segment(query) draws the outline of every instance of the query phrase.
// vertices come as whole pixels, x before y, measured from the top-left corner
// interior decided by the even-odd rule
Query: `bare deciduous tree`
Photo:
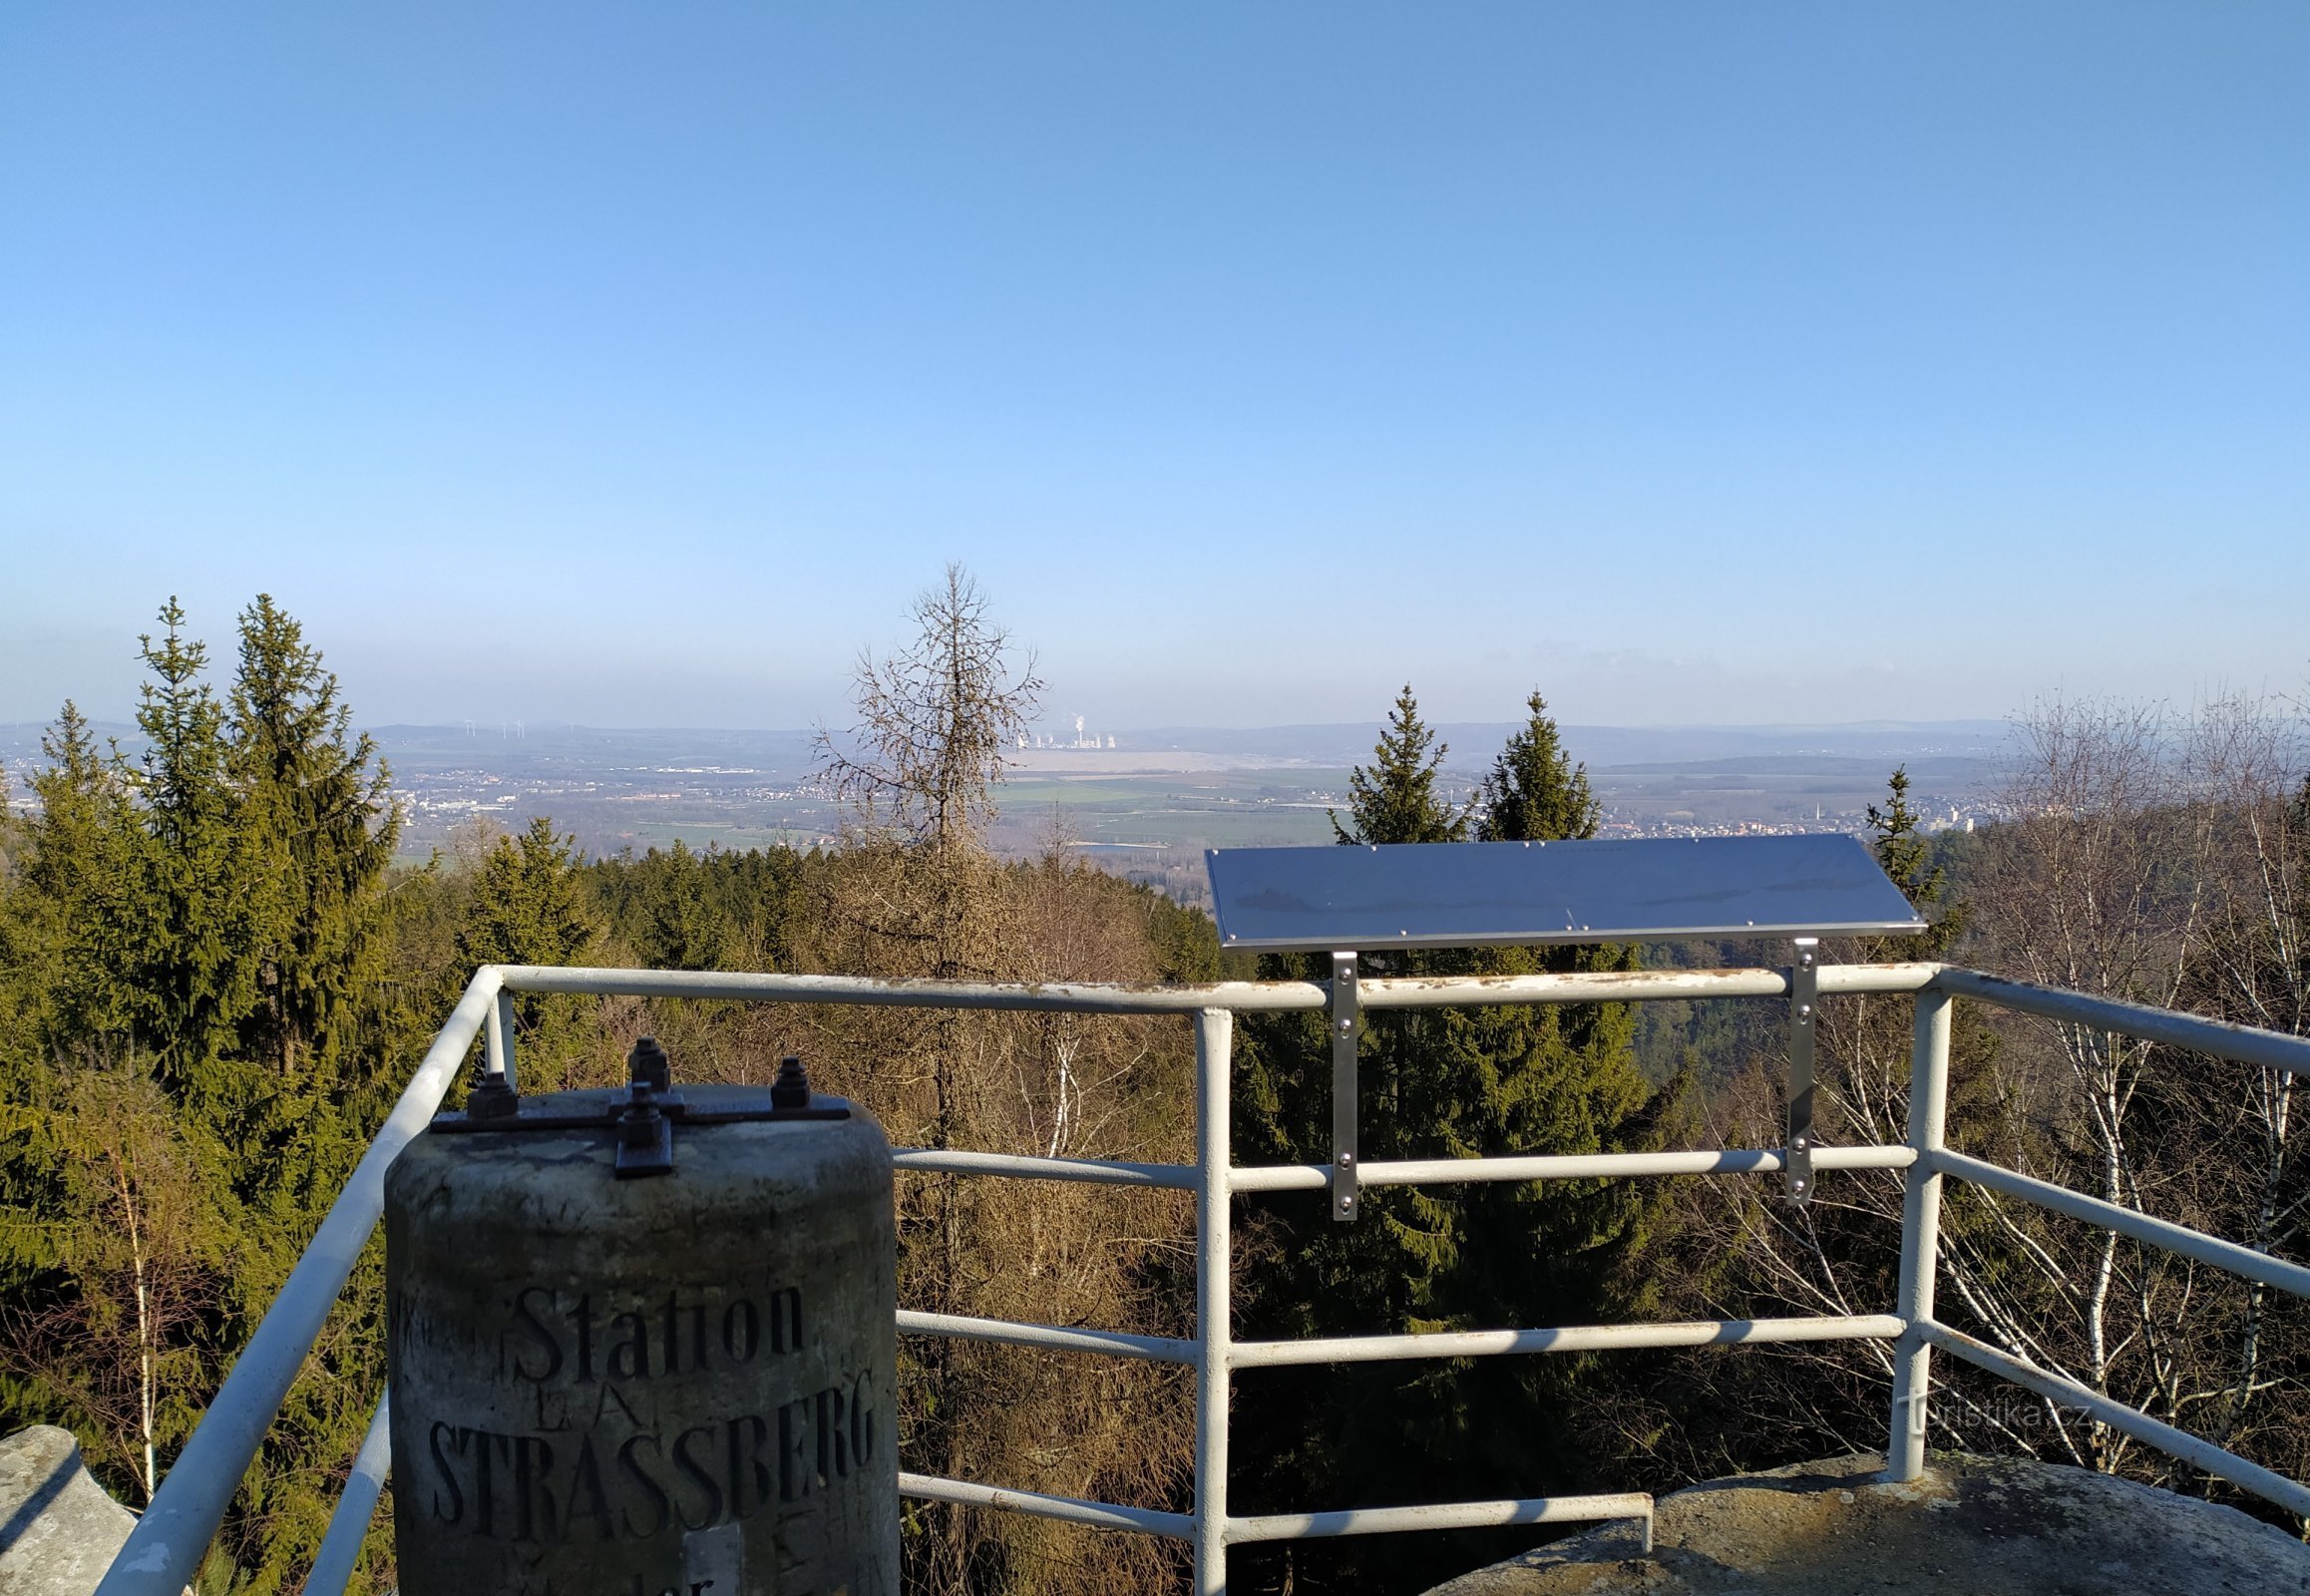
[[[2201,710],[2189,754],[2193,798],[2206,817],[2202,930],[2184,994],[2191,1006],[2237,1022],[2298,1034],[2310,1033],[2310,777],[2306,777],[2301,723],[2268,700],[2239,696],[2216,700]],[[2210,1208],[2231,1220],[2223,1232],[2260,1251],[2298,1253],[2310,1195],[2292,1111],[2296,1080],[2288,1071],[2218,1061],[2225,1089],[2212,1094],[2203,1130],[2231,1150],[2238,1178],[2223,1181]],[[2226,1446],[2239,1443],[2269,1404],[2256,1399],[2275,1383],[2268,1378],[2268,1326],[2274,1310],[2290,1320],[2299,1312],[2252,1282],[2235,1329],[2230,1377],[2210,1433]]]
[[[893,977],[1014,981],[1154,979],[1146,930],[1125,912],[1131,889],[1051,851],[1036,865],[1003,866],[986,846],[997,782],[1042,688],[1029,663],[1013,665],[1007,639],[969,577],[953,567],[915,605],[916,640],[886,658],[862,657],[855,678],[856,722],[845,735],[819,734],[820,779],[852,808],[841,847],[815,878],[820,900],[801,953],[811,968]],[[822,1010],[806,1017],[833,1080],[874,1105],[897,1141],[1021,1153],[1176,1159],[1185,1153],[1186,1038],[1148,1019],[904,1009]],[[1170,1194],[907,1175],[900,1196],[903,1296],[927,1311],[1183,1334],[1175,1290],[1189,1214]],[[1173,1504],[1190,1454],[1175,1371],[913,1337],[903,1345],[902,1446],[921,1468],[1066,1494]],[[1145,1537],[1090,1537],[1047,1521],[948,1507],[913,1507],[909,1517],[909,1588],[943,1596],[968,1591],[1132,1592],[1166,1584],[1177,1552]]]
[[[211,1370],[203,1343],[206,1316],[215,1310],[220,1281],[218,1220],[164,1098],[147,1073],[130,1066],[99,1062],[69,1071],[66,1098],[40,1113],[35,1132],[56,1155],[69,1205],[46,1250],[69,1287],[37,1305],[17,1305],[0,1314],[0,1363],[16,1381],[98,1420],[105,1449],[130,1467],[149,1501],[158,1485],[158,1450],[181,1442],[205,1400]]]
[[[2301,786],[2300,724],[2260,701],[2228,698],[2180,716],[2130,705],[2045,704],[2017,726],[2016,757],[1998,799],[2007,818],[1976,838],[1964,887],[1971,925],[1951,957],[2016,978],[2157,1006],[2177,1006],[2300,1034],[2310,1025],[2310,790]],[[1942,1231],[1942,1311],[1963,1326],[2049,1369],[2289,1473],[2310,1457],[2310,1420],[2298,1398],[2310,1331],[2300,1304],[2177,1256],[1956,1181],[1948,1191]],[[2283,1256],[2301,1257],[2310,1196],[2285,1075],[2083,1026],[1962,1005],[1949,1131],[1958,1146],[2052,1181]],[[1701,1294],[1719,1311],[1764,1311],[1771,1300],[1845,1313],[1888,1302],[1901,1196],[1897,1179],[1838,1177],[1801,1213],[1751,1191],[1728,1210],[1697,1202],[1685,1212],[1696,1236],[1716,1235]],[[2018,1449],[2182,1486],[2211,1483],[2088,1416],[1945,1366],[1937,1369],[1935,1429],[1962,1444]],[[1826,1139],[1884,1142],[1902,1139],[1906,1019],[1880,998],[1824,1003],[1819,1130]],[[1801,1427],[1820,1437],[1872,1436],[1881,1422],[1882,1363],[1866,1346],[1786,1353],[1779,1387],[1746,1376]],[[1762,1054],[1713,1106],[1729,1141],[1775,1135],[1774,1059]]]
[[[919,631],[913,643],[880,659],[863,652],[854,671],[854,704],[858,718],[843,740],[822,727],[817,736],[820,778],[836,796],[854,804],[866,826],[894,830],[913,844],[936,851],[979,851],[994,814],[993,790],[1007,765],[1007,749],[1032,718],[1044,684],[1034,673],[1032,657],[1013,668],[1008,632],[994,623],[976,582],[959,565],[948,566],[942,585],[919,596],[911,612]]]

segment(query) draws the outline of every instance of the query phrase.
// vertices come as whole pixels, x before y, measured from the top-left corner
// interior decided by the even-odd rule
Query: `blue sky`
[[[953,558],[968,565],[1051,682],[1049,709],[1112,726],[1374,719],[1407,677],[1438,719],[1509,719],[1535,684],[1571,722],[1683,723],[1999,716],[2048,691],[2180,698],[2220,685],[2302,689],[2310,638],[2310,6],[2270,5],[24,5],[0,8],[0,717],[45,719],[68,693],[108,716],[134,699],[134,638],[171,592],[215,642],[259,589],[306,621],[365,719],[782,726],[840,714],[847,662],[903,637],[906,604]]]

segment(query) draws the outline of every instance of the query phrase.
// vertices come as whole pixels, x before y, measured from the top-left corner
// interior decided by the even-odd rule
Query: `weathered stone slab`
[[[134,1515],[113,1499],[85,1468],[75,1436],[62,1428],[38,1424],[0,1440],[0,1596],[90,1596],[136,1522]]]
[[[2230,1508],[2082,1469],[2014,1459],[1933,1453],[1927,1477],[1908,1485],[1879,1484],[1880,1456],[1861,1454],[1704,1483],[1666,1496],[1659,1503],[1653,1556],[1642,1556],[1638,1525],[1606,1524],[1439,1586],[1430,1596],[2310,1596],[2310,1548],[2284,1531]]]

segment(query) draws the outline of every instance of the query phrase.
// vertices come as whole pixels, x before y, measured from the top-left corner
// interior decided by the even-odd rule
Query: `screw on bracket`
[[[1357,954],[1349,949],[1334,952],[1329,997],[1333,1060],[1333,1141],[1335,1156],[1330,1184],[1333,1216],[1336,1222],[1352,1222],[1356,1216],[1359,1173],[1355,1155],[1357,1145],[1358,1067],[1357,1051],[1358,984]]]
[[[1816,938],[1795,938],[1795,961],[1788,973],[1789,1009],[1786,1153],[1784,1168],[1784,1195],[1797,1204],[1810,1202],[1813,1190],[1815,1059],[1815,1007],[1818,996],[1818,959]]]

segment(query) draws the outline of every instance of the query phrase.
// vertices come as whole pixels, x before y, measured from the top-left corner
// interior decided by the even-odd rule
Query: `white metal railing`
[[[1821,966],[1819,994],[1916,995],[1908,1131],[1904,1144],[1815,1148],[1814,1170],[1903,1170],[1905,1185],[1898,1299],[1892,1314],[1543,1328],[1236,1343],[1231,1336],[1231,1203],[1237,1195],[1328,1187],[1333,1172],[1319,1164],[1237,1168],[1230,1159],[1230,1064],[1235,1013],[1325,1009],[1329,989],[1320,983],[1225,983],[1188,987],[1070,984],[1021,986],[775,975],[498,967],[480,969],[100,1585],[98,1596],[176,1596],[190,1580],[382,1210],[384,1169],[436,1112],[478,1034],[492,1066],[515,1078],[512,997],[526,993],[1190,1016],[1196,1037],[1196,1161],[1179,1165],[905,1148],[894,1155],[901,1169],[1193,1191],[1197,1226],[1196,1336],[1180,1339],[901,1311],[901,1332],[1169,1363],[1196,1370],[1194,1508],[1184,1514],[908,1473],[899,1482],[906,1495],[1161,1535],[1192,1542],[1197,1596],[1224,1594],[1229,1546],[1285,1538],[1633,1518],[1651,1527],[1650,1495],[1615,1493],[1250,1516],[1227,1511],[1228,1392],[1236,1371],[1295,1365],[1855,1339],[1896,1343],[1887,1476],[1908,1481],[1923,1469],[1933,1349],[2005,1377],[2308,1518],[2310,1489],[2056,1374],[1939,1324],[1933,1317],[1942,1181],[1962,1178],[2302,1296],[2310,1296],[2310,1269],[1951,1151],[1944,1143],[1951,1003],[1955,996],[2310,1076],[2310,1040],[1927,964]],[[1787,996],[1788,973],[1756,969],[1360,981],[1364,1009]],[[1365,1186],[1767,1173],[1787,1168],[1785,1148],[1378,1162],[1361,1168]],[[385,1475],[387,1409],[381,1402],[305,1588],[310,1596],[338,1596],[351,1572]]]

